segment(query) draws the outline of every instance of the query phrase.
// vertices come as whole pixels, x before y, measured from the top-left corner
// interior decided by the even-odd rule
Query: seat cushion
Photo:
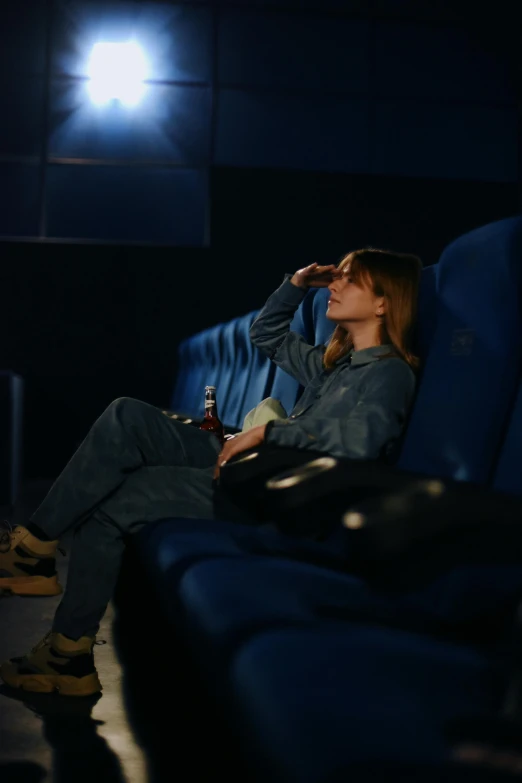
[[[266,632],[245,643],[233,660],[230,671],[230,698],[253,766],[261,771],[261,779],[313,783],[389,779],[382,776],[386,764],[443,765],[449,755],[444,736],[445,721],[494,708],[498,702],[497,682],[490,661],[480,651],[405,632],[359,625],[342,628],[321,625],[309,630],[291,629]],[[394,780],[424,780],[422,773],[419,777],[397,776]],[[377,774],[369,777],[356,777],[366,769]]]
[[[223,555],[244,557],[244,552],[239,548],[232,535],[237,528],[236,524],[212,519],[170,518],[145,525],[132,539],[133,546],[154,584],[167,594],[171,594],[176,591],[176,583],[189,565],[211,558],[218,558]]]
[[[185,554],[188,545],[193,547],[193,560],[166,577],[165,590],[178,592],[184,616],[197,635],[225,655],[254,630],[285,624],[308,624],[322,618],[376,622],[452,638],[478,639],[494,643],[509,634],[516,607],[522,598],[522,567],[517,565],[501,567],[497,565],[461,566],[441,575],[426,587],[406,592],[393,591],[374,587],[361,578],[328,567],[328,553],[322,552],[323,566],[286,558],[283,551],[281,557],[259,554],[246,556],[244,550],[259,540],[260,531],[249,529],[245,532],[235,527],[224,531],[229,540],[219,542],[220,559],[215,559],[203,536],[182,542]],[[300,556],[314,560],[314,543],[300,548]],[[197,547],[206,556],[196,558]],[[176,550],[175,538],[169,546]],[[332,553],[331,565],[337,564]]]

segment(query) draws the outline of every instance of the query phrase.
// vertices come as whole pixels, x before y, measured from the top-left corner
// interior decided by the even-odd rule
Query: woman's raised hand
[[[290,280],[291,283],[302,288],[310,288],[315,287],[319,288],[328,286],[334,279],[338,279],[342,276],[342,272],[333,264],[325,266],[321,266],[316,263],[310,265],[297,271]]]

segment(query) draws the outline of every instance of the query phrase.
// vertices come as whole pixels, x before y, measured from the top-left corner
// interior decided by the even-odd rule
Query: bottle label
[[[205,400],[205,410],[214,407],[215,403],[215,401],[213,400]]]

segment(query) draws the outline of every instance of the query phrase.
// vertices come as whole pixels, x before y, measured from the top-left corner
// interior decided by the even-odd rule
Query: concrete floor
[[[113,637],[114,610],[111,605],[104,619],[98,638],[107,642],[95,648],[96,663],[104,689],[102,696],[77,700],[64,697],[13,692],[5,686],[0,686],[0,783],[100,783],[111,782],[144,783],[150,779],[145,753],[136,738],[130,724],[124,698],[122,669],[116,653]],[[0,597],[0,660],[27,653],[49,630],[55,610],[60,600],[60,596],[45,598]],[[21,523],[37,506],[48,490],[51,482],[33,482],[25,486],[15,512],[14,521]],[[62,584],[66,583],[68,557],[59,555],[57,564]],[[61,544],[68,551],[68,542],[65,538]]]

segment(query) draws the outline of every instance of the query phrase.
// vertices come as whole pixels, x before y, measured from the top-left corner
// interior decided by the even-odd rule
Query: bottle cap
[[[205,386],[205,390],[216,390],[216,386]]]

